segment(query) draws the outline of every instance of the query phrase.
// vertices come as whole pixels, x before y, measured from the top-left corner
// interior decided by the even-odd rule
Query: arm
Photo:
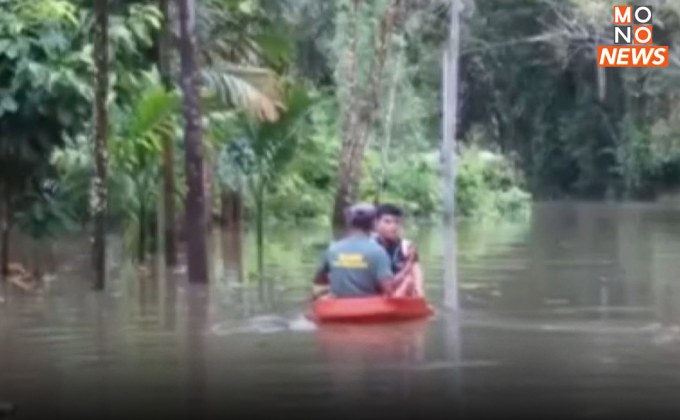
[[[323,256],[322,260],[317,270],[313,279],[313,284],[314,286],[312,294],[312,301],[328,293],[329,284],[330,282],[328,276],[329,269],[329,265],[327,255],[327,251]]]
[[[399,277],[395,276],[387,281],[379,282],[380,290],[383,295],[387,297],[394,295],[394,293],[401,285],[405,278],[403,275]]]
[[[424,297],[425,293],[424,286],[424,275],[420,264],[416,263],[413,268],[413,274],[414,284],[416,296]]]
[[[379,252],[375,254],[374,261],[374,265],[378,288],[381,293],[386,296],[391,296],[405,278],[405,272],[404,270],[395,276],[391,268],[391,263],[388,255],[382,248]]]
[[[328,263],[324,258],[324,260],[317,270],[315,275],[313,279],[313,284],[317,286],[325,286],[329,285],[329,281],[328,274],[329,268]]]
[[[413,245],[408,245],[408,247],[404,252],[405,259],[403,267],[395,277],[394,286],[391,294],[396,295],[411,294],[415,292],[418,295],[422,295],[422,273],[420,265],[418,262],[418,253]],[[407,286],[410,291],[401,290]],[[408,285],[404,284],[408,281]]]
[[[424,278],[421,266],[417,261],[413,266],[412,271],[416,281],[421,281],[422,283],[423,278]]]
[[[409,245],[408,249],[405,254],[405,262],[404,266],[400,271],[395,277],[395,279],[401,280],[410,274],[414,274],[415,276],[417,270],[422,276],[422,273],[420,269],[419,258],[416,248],[413,245]]]
[[[409,274],[411,274],[417,264],[417,263],[408,260],[406,264],[399,273],[395,275],[391,281],[386,286],[383,291],[383,293],[389,296],[394,294],[394,293],[402,284],[406,279]]]

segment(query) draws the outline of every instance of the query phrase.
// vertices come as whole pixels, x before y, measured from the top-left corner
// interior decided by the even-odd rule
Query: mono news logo
[[[668,67],[668,46],[659,46],[653,45],[653,10],[651,6],[613,6],[613,45],[602,45],[597,47],[598,66],[603,67]]]

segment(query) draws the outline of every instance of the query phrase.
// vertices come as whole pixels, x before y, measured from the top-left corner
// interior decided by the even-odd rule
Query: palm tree
[[[266,48],[258,40],[258,36],[268,30],[262,10],[243,10],[238,3],[221,0],[207,0],[198,7],[190,0],[178,0],[180,61],[181,65],[181,84],[184,98],[186,166],[188,191],[186,199],[186,224],[188,251],[188,268],[190,280],[199,282],[206,281],[207,273],[204,237],[207,225],[206,192],[203,176],[205,170],[199,97],[199,86],[202,81],[205,106],[210,107],[215,103],[220,111],[226,105],[244,110],[259,120],[271,122],[277,121],[283,108],[280,84],[275,72],[263,66],[263,62],[274,63],[285,58],[286,46],[280,43]],[[212,177],[212,171],[207,173],[209,182]]]
[[[183,97],[183,111],[185,123],[185,158],[187,186],[188,190],[185,201],[188,275],[190,282],[204,283],[208,282],[208,276],[206,246],[206,210],[204,183],[204,175],[201,113],[199,92],[200,86],[196,61],[196,54],[194,24],[195,9],[193,0],[177,0],[179,15],[180,37],[181,83]]]
[[[177,244],[175,206],[175,163],[174,143],[172,136],[165,136],[162,141],[163,159],[163,195],[164,229],[165,263],[172,268],[177,262]],[[171,27],[172,23],[170,11],[170,0],[159,0],[159,8],[163,17],[163,21],[158,40],[158,67],[166,89],[171,90],[173,84],[171,66],[171,45],[172,37]]]
[[[153,223],[152,216],[156,210],[155,206],[159,184],[158,180],[161,170],[165,173],[166,167],[161,168],[161,157],[167,139],[172,139],[175,133],[176,112],[179,108],[179,97],[173,92],[169,92],[156,78],[151,78],[144,89],[135,97],[130,107],[123,108],[112,127],[110,140],[111,162],[119,181],[123,180],[122,185],[126,186],[126,212],[130,226],[135,228],[133,239],[127,248],[136,248],[139,262],[144,262],[152,234],[150,227]]]

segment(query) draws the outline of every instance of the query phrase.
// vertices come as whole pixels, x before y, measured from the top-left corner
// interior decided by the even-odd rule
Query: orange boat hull
[[[313,320],[320,323],[340,322],[347,323],[370,323],[406,321],[428,317],[434,312],[424,298],[389,298],[381,297],[349,298],[335,298],[319,299],[313,303],[309,316]]]

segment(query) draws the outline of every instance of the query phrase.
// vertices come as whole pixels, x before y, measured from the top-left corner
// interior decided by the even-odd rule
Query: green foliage
[[[409,155],[391,164],[387,172],[386,196],[381,201],[401,202],[403,207],[416,216],[430,219],[437,216],[441,203],[441,180],[439,176],[439,157],[437,153],[425,153]]]
[[[610,43],[611,2],[581,1],[542,1],[520,0],[504,3],[488,0],[479,0],[469,20],[462,46],[464,52],[461,63],[462,103],[461,135],[479,126],[485,128],[485,137],[499,146],[504,154],[514,153],[518,156],[521,169],[527,174],[531,190],[540,198],[575,197],[600,198],[613,195],[626,196],[653,195],[657,186],[674,181],[671,172],[660,171],[667,157],[652,153],[654,139],[649,128],[667,117],[678,100],[673,88],[679,82],[677,70],[617,69],[598,70],[595,61],[596,45]],[[655,18],[664,23],[655,28],[655,44],[670,45],[671,52],[680,44],[680,10],[675,2],[659,2],[654,8]],[[677,152],[666,149],[670,156],[676,156]],[[670,67],[677,67],[677,57]]]
[[[165,90],[156,73],[138,71],[135,77],[136,87],[124,96],[129,98],[129,102],[122,101],[123,96],[118,96],[118,102],[111,107],[111,124],[109,132],[109,166],[108,187],[109,203],[107,211],[109,221],[122,226],[126,233],[127,249],[136,249],[141,260],[149,249],[153,233],[160,187],[160,163],[161,143],[163,138],[177,139],[180,128],[178,118],[179,98],[175,93]],[[84,223],[89,220],[90,183],[94,172],[93,157],[91,141],[85,132],[68,139],[66,147],[55,152],[52,160],[57,170],[60,185],[69,192],[60,198],[65,201],[78,222]]]
[[[458,171],[456,203],[458,214],[467,217],[482,217],[486,216],[495,217],[516,217],[526,215],[531,201],[531,196],[525,191],[521,189],[522,181],[519,175],[507,159],[501,155],[471,147],[464,150],[460,158],[460,166]]]
[[[307,114],[308,129],[303,136],[297,136],[294,147],[297,152],[290,156],[290,161],[278,170],[276,182],[271,184],[264,200],[268,215],[277,220],[289,220],[317,219],[325,222],[332,199],[332,190],[337,169],[337,158],[339,150],[339,141],[333,117],[336,107],[332,98],[322,97],[316,101]]]
[[[271,68],[281,68],[288,58],[292,51],[285,35],[281,31],[282,25],[278,22],[272,22],[256,0],[209,0],[200,4],[197,11],[197,28],[202,65],[201,72],[205,95],[219,106],[236,107],[247,111],[259,119],[273,121],[278,118],[281,105],[280,90],[280,81],[277,74]]]
[[[621,180],[623,192],[647,192],[648,195],[676,185],[680,182],[680,120],[678,110],[680,106],[675,105],[673,110],[665,117],[659,119],[651,126],[642,128],[629,119],[624,120],[622,131],[626,133],[625,140],[617,149],[617,159],[619,163],[616,174]]]
[[[292,159],[306,122],[305,117],[313,100],[302,86],[289,86],[284,93],[285,97],[285,112],[275,122],[259,121],[248,118],[241,118],[236,120],[236,126],[225,125],[222,137],[232,135],[234,140],[225,144],[221,153],[224,168],[235,164],[245,177],[252,192],[261,190],[269,185]],[[233,175],[223,170],[218,172],[222,175],[222,182],[228,184],[233,183]]]
[[[22,211],[17,219],[17,224],[21,232],[33,239],[38,240],[55,238],[67,232],[74,231],[77,227],[76,218],[69,206],[69,193],[59,184],[53,182],[45,184],[35,192],[25,195],[24,199],[31,203]]]
[[[39,179],[47,175],[52,162],[60,164],[59,174],[64,176],[69,198],[82,205],[91,168],[87,158],[70,155],[66,152],[51,160],[53,151],[66,145],[78,144],[81,148],[76,154],[90,153],[86,146],[93,99],[91,85],[93,71],[92,48],[89,34],[93,24],[91,12],[73,2],[59,0],[13,1],[1,1],[3,13],[0,17],[0,110],[0,181],[7,190],[27,192],[19,201],[27,204],[30,198],[40,198],[40,194],[31,192],[30,184],[39,185]],[[151,45],[153,31],[160,24],[160,16],[154,7],[136,4],[111,17],[110,39],[113,53],[113,101],[123,99],[132,92],[134,83],[141,74],[137,66],[150,66],[144,60],[143,49]],[[88,207],[84,206],[78,209],[79,220]],[[35,212],[41,204],[36,203]]]
[[[256,57],[262,60],[265,64],[276,67],[287,62],[292,52],[292,46],[286,33],[287,28],[284,22],[272,19],[270,14],[263,8],[260,1],[254,0],[207,0],[198,4],[197,23],[198,38],[201,42],[202,53],[208,64],[220,60],[233,63],[240,62],[247,56]]]
[[[38,0],[32,1],[18,0],[4,0],[0,2],[5,10],[9,11],[8,15],[2,17],[14,23],[18,26],[24,26],[31,27],[40,26],[47,22],[62,22],[66,21],[75,25],[77,22],[77,9],[75,5],[68,1],[60,0]]]
[[[303,87],[291,86],[286,92],[286,111],[276,122],[259,122],[247,118],[238,120],[224,135],[234,135],[233,140],[225,144],[220,152],[218,164],[218,174],[223,187],[249,192],[255,206],[262,206],[258,214],[264,209],[265,192],[278,189],[287,184],[278,185],[287,166],[293,159],[299,142],[305,137],[302,133],[307,123],[306,118],[312,99]]]
[[[60,188],[68,193],[61,198],[67,202],[75,219],[82,225],[89,220],[89,198],[91,180],[94,174],[92,143],[86,134],[82,133],[72,137],[66,137],[65,147],[55,150],[51,158],[51,163],[55,171]],[[109,188],[110,203],[109,212],[115,214],[120,214],[115,207],[122,197],[116,195],[117,189]]]
[[[11,212],[28,207],[33,216],[35,226],[50,218],[48,214],[39,215],[39,203],[30,208],[32,199],[41,198],[36,186],[50,173],[49,159],[53,150],[63,144],[64,135],[82,129],[82,123],[90,110],[86,102],[87,82],[87,71],[90,61],[85,52],[77,42],[78,28],[75,21],[75,9],[65,2],[44,0],[35,2],[21,1],[0,1],[0,7],[3,11],[0,17],[0,191],[12,207]],[[39,236],[38,229],[32,232]]]
[[[267,214],[278,220],[299,221],[313,219],[326,223],[328,210],[332,203],[332,189],[335,183],[339,145],[336,128],[337,121],[333,117],[338,110],[333,98],[326,97],[313,107],[310,114],[311,134],[300,138],[297,147],[303,153],[296,153],[290,162],[280,170],[265,199]],[[460,160],[458,206],[460,214],[467,217],[488,216],[493,217],[504,216],[513,217],[527,214],[531,197],[523,188],[523,181],[517,169],[506,159],[499,155],[476,148],[471,148],[463,153]],[[398,133],[393,150],[385,167],[385,185],[380,200],[394,202],[405,208],[410,214],[420,219],[437,218],[441,203],[439,169],[439,153],[435,150],[427,149],[427,141],[409,143],[408,132],[403,134]],[[361,197],[371,202],[377,195],[376,175],[382,166],[380,150],[373,148],[366,158],[366,175],[362,181]],[[235,151],[228,155],[238,159],[253,159],[252,155],[245,157]],[[220,164],[220,170],[228,170],[238,163]],[[240,141],[233,141],[228,145],[243,154],[243,149],[236,148]]]
[[[246,67],[220,63],[202,71],[204,94],[208,103],[216,103],[214,107],[221,110],[225,105],[242,109],[252,114],[259,119],[270,121],[276,120],[279,116],[281,104],[278,95],[277,78],[272,72],[266,69]]]
[[[668,70],[616,69],[598,73],[594,61],[594,44],[609,37],[610,2],[593,1],[478,0],[466,3],[461,34],[459,135],[463,148],[459,159],[457,209],[462,217],[525,215],[531,194],[542,198],[561,197],[650,196],[660,189],[680,183],[680,127],[677,64],[674,60]],[[214,169],[219,188],[241,192],[253,214],[279,220],[326,219],[336,185],[342,128],[339,118],[346,106],[372,100],[369,76],[376,61],[375,42],[388,1],[360,2],[355,19],[351,1],[325,2],[306,0],[208,0],[197,3],[196,20],[202,88],[207,168]],[[93,172],[91,140],[92,87],[91,4],[65,0],[0,0],[0,188],[23,194],[14,201],[26,211],[21,218],[21,228],[36,238],[57,233],[61,213],[82,223],[88,221],[89,188]],[[446,0],[405,3],[399,27],[388,41],[392,49],[376,90],[381,103],[375,123],[370,126],[370,140],[360,186],[362,199],[397,202],[418,218],[436,217],[441,207],[438,146],[441,128],[441,48],[447,30]],[[149,2],[130,1],[114,4],[110,17],[111,58],[109,219],[129,227],[134,243],[151,230],[159,192],[161,138],[171,138],[181,151],[182,138],[175,91],[163,89],[155,71],[154,42],[162,20],[159,10]],[[680,9],[672,2],[660,2],[654,12],[664,24],[655,29],[655,41],[676,51],[680,41]],[[356,35],[357,89],[349,76],[351,69],[335,65],[344,60]],[[38,186],[45,177],[58,179],[59,193],[45,195]],[[176,157],[178,196],[182,195],[182,162]],[[315,84],[299,88],[299,78]]]
[[[114,130],[110,140],[111,166],[125,190],[127,225],[136,227],[138,234],[135,241],[128,244],[137,248],[140,258],[143,259],[148,246],[148,239],[154,235],[151,229],[154,225],[156,207],[159,197],[160,160],[162,138],[175,138],[178,127],[177,115],[179,107],[179,97],[172,92],[166,91],[157,76],[152,75],[132,104],[126,107],[121,107],[116,114]]]
[[[249,118],[242,118],[235,129],[237,142],[225,145],[226,153],[222,153],[223,159],[220,163],[224,165],[236,165],[241,173],[251,197],[254,202],[257,239],[258,261],[258,273],[263,274],[263,238],[265,203],[265,193],[279,180],[279,175],[294,157],[298,140],[304,136],[307,125],[307,115],[313,99],[303,86],[290,85],[284,90],[285,104],[285,112],[275,121],[256,121]],[[222,185],[234,182],[231,173],[223,171],[217,172],[227,176],[222,181]]]

